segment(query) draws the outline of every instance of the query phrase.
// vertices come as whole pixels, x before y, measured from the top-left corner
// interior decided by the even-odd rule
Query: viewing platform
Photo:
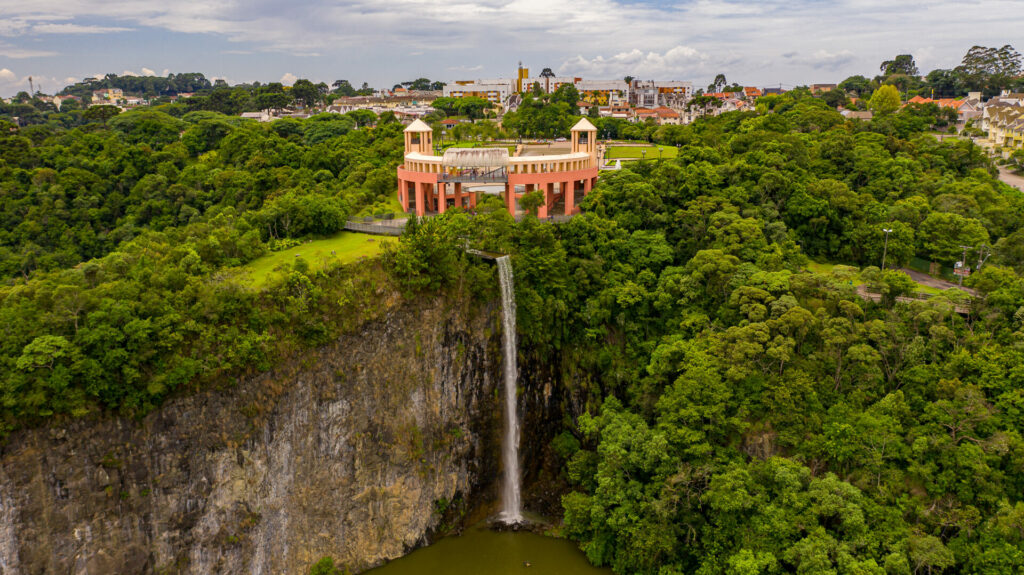
[[[578,212],[578,205],[596,184],[599,172],[597,129],[584,117],[572,129],[569,153],[553,153],[510,156],[507,148],[448,148],[441,157],[432,152],[433,130],[425,123],[418,120],[405,129],[405,162],[397,168],[398,199],[406,212],[421,216],[431,213],[443,213],[450,207],[475,208],[481,193],[501,193],[510,213],[514,216],[523,213],[519,203],[523,195],[536,191],[542,191],[546,200],[538,208],[538,217],[545,218],[555,214],[569,216]]]

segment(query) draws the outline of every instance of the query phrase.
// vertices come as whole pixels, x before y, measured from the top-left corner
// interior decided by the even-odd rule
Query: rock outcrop
[[[0,450],[0,571],[3,575],[49,573],[191,573],[298,574],[326,555],[356,572],[400,555],[425,541],[462,501],[493,502],[498,471],[500,402],[496,389],[501,380],[500,330],[494,306],[482,312],[439,301],[401,308],[320,350],[308,352],[275,370],[222,390],[208,390],[173,399],[142,420],[104,417],[15,433]]]

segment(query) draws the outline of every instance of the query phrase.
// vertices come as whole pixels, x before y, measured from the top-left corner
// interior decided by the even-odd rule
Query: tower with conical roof
[[[586,153],[590,155],[591,159],[591,167],[597,167],[597,128],[586,118],[582,118],[571,129],[571,135],[572,153]]]
[[[404,154],[419,153],[429,155],[433,155],[432,146],[432,139],[433,131],[431,127],[421,120],[417,119],[404,130],[405,143]]]

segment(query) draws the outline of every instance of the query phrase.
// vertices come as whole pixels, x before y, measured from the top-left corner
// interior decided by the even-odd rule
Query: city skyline
[[[382,88],[419,77],[445,81],[513,76],[519,60],[535,74],[547,66],[557,74],[609,80],[629,75],[644,78],[693,81],[695,87],[705,87],[718,72],[745,85],[789,87],[817,82],[837,82],[850,75],[874,76],[880,62],[903,53],[913,54],[922,73],[937,68],[954,68],[971,45],[998,46],[1020,42],[1012,15],[1024,9],[1023,0],[991,0],[976,2],[887,3],[876,0],[761,2],[570,0],[563,2],[470,0],[445,5],[419,0],[401,0],[383,5],[362,0],[330,2],[316,0],[290,4],[286,10],[266,1],[247,5],[74,0],[0,0],[0,95],[9,96],[28,88],[28,76],[34,77],[36,88],[51,94],[81,78],[109,73],[164,76],[168,73],[201,72],[209,78],[224,78],[230,83],[284,81],[303,78],[330,83],[338,78]]]

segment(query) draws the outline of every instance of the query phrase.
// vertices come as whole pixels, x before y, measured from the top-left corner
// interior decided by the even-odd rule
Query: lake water
[[[374,575],[553,575],[611,575],[611,570],[592,567],[584,555],[573,542],[526,532],[498,532],[490,530],[485,524],[468,528],[459,536],[451,536],[366,573]]]

